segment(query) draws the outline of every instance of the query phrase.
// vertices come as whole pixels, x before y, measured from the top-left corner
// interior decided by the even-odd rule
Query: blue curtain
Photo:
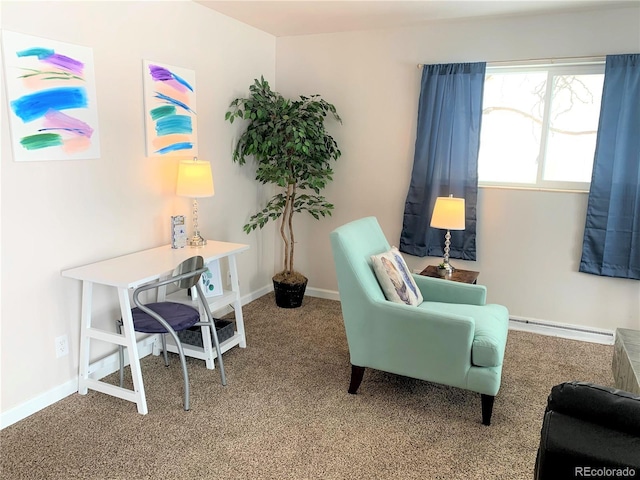
[[[640,279],[640,54],[607,55],[602,101],[593,170],[588,202],[580,271],[597,275],[635,279]]]
[[[445,231],[429,227],[436,197],[445,196],[464,197],[466,209],[465,231],[451,231],[450,257],[476,261],[476,239],[477,163],[479,149],[483,91],[486,63],[472,63],[425,65],[423,69],[418,111],[417,133],[412,174],[406,201],[399,250],[417,256],[443,256]]]

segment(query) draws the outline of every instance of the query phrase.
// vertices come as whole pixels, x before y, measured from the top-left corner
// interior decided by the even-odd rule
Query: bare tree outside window
[[[481,184],[497,184],[551,188],[580,188],[588,185],[591,175],[597,131],[603,82],[603,65],[586,69],[576,68],[536,69],[488,73],[485,80],[479,163],[479,179]]]

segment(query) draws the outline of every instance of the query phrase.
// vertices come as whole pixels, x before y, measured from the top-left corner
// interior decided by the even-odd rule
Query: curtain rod
[[[486,62],[487,66],[514,65],[525,63],[545,62],[550,64],[561,63],[569,63],[572,61],[580,60],[579,63],[600,62],[604,62],[607,58],[604,56],[577,56],[575,57],[563,57],[541,58],[532,58],[516,60],[490,61]],[[418,69],[422,68],[425,64],[420,63],[416,65]]]

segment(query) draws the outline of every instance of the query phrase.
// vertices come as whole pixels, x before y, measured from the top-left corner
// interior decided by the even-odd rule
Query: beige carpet
[[[183,412],[180,366],[174,355],[169,369],[164,367],[162,357],[147,357],[142,361],[149,415],[138,415],[134,404],[95,392],[85,396],[75,394],[0,432],[2,479],[8,479],[308,479],[531,479],[547,395],[552,386],[566,380],[582,380],[611,385],[611,347],[513,331],[509,335],[501,390],[496,398],[491,427],[481,425],[480,396],[471,392],[368,370],[357,396],[347,394],[350,371],[348,352],[338,302],[307,297],[300,310],[277,309],[270,294],[244,307],[248,348],[235,348],[224,355],[229,386],[221,387],[218,370],[206,370],[202,361],[190,360],[192,411]]]

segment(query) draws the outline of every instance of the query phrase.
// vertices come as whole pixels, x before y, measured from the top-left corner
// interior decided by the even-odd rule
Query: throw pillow
[[[396,247],[392,247],[389,251],[376,255],[371,256],[372,263],[375,274],[387,300],[398,303],[416,306],[422,303],[423,299],[422,295],[415,282],[402,256]]]

